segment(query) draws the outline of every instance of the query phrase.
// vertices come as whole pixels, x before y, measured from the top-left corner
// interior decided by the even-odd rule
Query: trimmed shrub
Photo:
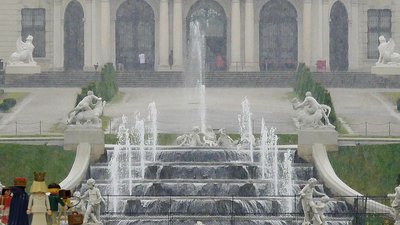
[[[16,105],[16,100],[12,98],[6,98],[8,99],[4,99],[2,103],[0,105],[0,111],[6,112],[7,111],[12,108],[12,107]]]
[[[101,75],[101,81],[99,82],[91,82],[86,86],[81,89],[81,93],[77,95],[76,102],[75,106],[76,105],[86,96],[87,96],[87,92],[90,90],[97,96],[108,102],[118,93],[118,86],[116,80],[116,72],[114,68],[112,63],[108,63],[102,68]]]
[[[399,112],[400,110],[400,98],[396,101],[397,109]]]
[[[97,83],[96,89],[99,97],[102,97],[102,99],[108,102],[118,93],[118,86],[116,80],[116,72],[114,68],[112,63],[108,63],[102,68],[101,75],[101,81]]]
[[[321,104],[327,105],[331,107],[331,112],[329,116],[330,122],[335,126],[337,131],[340,127],[340,124],[336,116],[335,110],[333,104],[332,99],[329,92],[323,85],[318,82],[314,80],[311,71],[304,63],[300,63],[296,75],[296,80],[294,90],[297,95],[300,99],[304,99],[306,91],[310,91],[315,99]]]

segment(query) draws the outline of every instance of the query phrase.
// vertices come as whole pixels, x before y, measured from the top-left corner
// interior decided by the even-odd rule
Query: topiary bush
[[[6,98],[8,99],[4,99],[2,103],[0,105],[0,111],[5,112],[12,108],[12,107],[16,105],[16,100],[12,98]]]
[[[89,90],[93,91],[94,95],[101,97],[103,101],[104,100],[108,102],[118,93],[118,87],[116,79],[116,72],[114,68],[112,63],[108,63],[102,68],[101,75],[101,81],[99,82],[91,82],[86,86],[81,88],[81,93],[77,95],[76,102],[75,106],[76,105],[86,96]]]
[[[108,63],[102,68],[101,75],[101,81],[97,83],[96,89],[99,97],[102,97],[102,99],[108,102],[118,93],[118,86],[116,80],[116,72],[114,68],[112,63]]]

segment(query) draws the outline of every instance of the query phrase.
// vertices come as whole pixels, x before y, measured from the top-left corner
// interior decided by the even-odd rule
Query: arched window
[[[154,69],[155,53],[154,55],[155,47],[155,26],[154,13],[150,5],[143,0],[127,0],[117,9],[116,30],[116,61],[119,68],[123,68],[126,70],[150,70]]]
[[[189,12],[186,20],[187,34],[187,42],[190,43],[190,33],[193,28],[193,23],[199,24],[200,32],[204,35],[205,47],[205,61],[206,70],[226,70],[227,39],[226,30],[226,16],[223,8],[216,1],[210,0],[200,0],[194,4],[191,8]]]
[[[83,9],[81,5],[78,1],[74,0],[68,4],[65,12],[64,25],[64,70],[82,70],[84,65],[84,13]]]
[[[333,6],[331,10],[330,17],[330,67],[331,71],[348,71],[348,15],[345,7],[343,3],[338,0]]]
[[[260,14],[259,35],[259,40],[260,46],[259,55],[260,69],[263,70],[275,71],[280,70],[296,70],[298,58],[298,42],[297,14],[296,10],[292,4],[286,0],[271,0],[263,6]]]

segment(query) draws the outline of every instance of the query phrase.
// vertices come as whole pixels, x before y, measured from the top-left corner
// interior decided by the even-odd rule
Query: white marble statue
[[[69,112],[68,117],[67,123],[70,124],[79,124],[81,125],[86,124],[93,125],[97,127],[101,127],[101,121],[100,116],[104,115],[103,114],[103,110],[106,103],[105,101],[102,101],[102,99],[94,95],[92,91],[88,91],[88,93],[86,97],[82,99],[74,109]],[[95,102],[95,104],[92,103]]]
[[[379,52],[379,56],[378,60],[376,64],[377,66],[381,66],[387,64],[388,64],[392,65],[397,64],[396,66],[400,66],[400,54],[395,52],[394,51],[395,47],[395,43],[393,39],[388,40],[387,42],[386,39],[382,34],[379,38],[379,43],[380,43],[378,47]]]
[[[316,99],[312,96],[311,92],[306,92],[306,96],[303,102],[300,103],[298,99],[296,98],[293,99],[292,102],[293,109],[298,110],[297,118],[294,119],[296,123],[296,127],[299,129],[306,128],[320,128],[324,127],[335,128],[329,121],[329,117],[331,109],[328,105],[320,104],[316,101]]]
[[[199,127],[195,126],[194,128],[193,126],[192,132],[188,134],[184,134],[180,136],[178,136],[176,140],[178,145],[181,146],[186,146],[193,147],[200,146],[204,146],[204,144],[201,140],[200,135],[200,131]]]
[[[393,199],[391,203],[392,211],[392,215],[395,220],[395,224],[393,225],[400,225],[400,185],[398,185],[395,189],[395,193],[386,195],[390,198]]]
[[[196,221],[198,222],[194,225],[203,225],[205,224],[200,221]]]
[[[34,37],[30,35],[29,34],[24,43],[21,38],[22,37],[19,37],[16,43],[16,45],[17,51],[11,54],[10,61],[11,65],[23,64],[36,65],[36,63],[33,58],[32,54],[34,49],[34,45],[32,44],[33,38]]]
[[[313,217],[313,224],[320,225],[326,225],[326,218],[324,214],[327,207],[327,204],[329,201],[330,200],[328,196],[324,196],[319,200],[321,201],[316,201],[314,207],[316,212],[317,212]]]
[[[299,193],[302,207],[304,214],[304,220],[302,224],[303,225],[308,225],[312,224],[312,220],[318,220],[318,219],[322,221],[323,218],[320,218],[321,213],[323,214],[325,207],[322,203],[319,203],[319,205],[317,205],[313,198],[314,194],[321,196],[327,196],[323,193],[319,192],[315,190],[315,187],[318,181],[314,178],[310,178],[307,183]],[[320,223],[315,223],[318,224],[322,224]]]
[[[226,132],[225,128],[221,128],[218,132],[219,136],[217,140],[217,146],[224,147],[232,147],[238,144],[238,141],[234,141]]]
[[[205,146],[208,146],[213,147],[217,146],[217,140],[216,135],[212,128],[213,127],[207,127],[207,128],[204,134],[203,135],[203,139]]]
[[[87,208],[85,213],[84,218],[83,224],[103,224],[100,220],[100,205],[101,203],[105,204],[105,201],[101,195],[100,190],[96,187],[95,186],[95,180],[91,178],[87,180],[87,184],[88,188],[81,198],[84,200],[87,200]]]
[[[81,199],[81,193],[79,191],[75,191],[71,199],[71,203],[73,211],[75,211],[79,213],[84,214],[86,212],[86,208],[84,203]]]

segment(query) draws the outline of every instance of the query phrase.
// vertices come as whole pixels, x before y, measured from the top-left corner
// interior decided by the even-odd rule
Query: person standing
[[[13,195],[12,199],[11,200],[9,216],[8,225],[27,225],[29,224],[28,217],[27,213],[26,213],[28,205],[28,199],[29,199],[28,195],[25,191],[26,183],[27,183],[27,179],[22,177],[18,177],[14,179],[14,187],[12,187],[11,191]]]
[[[168,59],[169,64],[170,68],[170,70],[172,70],[173,62],[173,50],[170,50],[169,56]]]
[[[47,224],[46,213],[50,216],[51,212],[49,200],[48,195],[47,197],[46,192],[48,192],[48,188],[44,181],[45,173],[38,172],[38,173],[34,172],[34,181],[30,189],[31,194],[29,198],[28,207],[26,214],[32,214],[32,218],[31,225],[43,225]]]

